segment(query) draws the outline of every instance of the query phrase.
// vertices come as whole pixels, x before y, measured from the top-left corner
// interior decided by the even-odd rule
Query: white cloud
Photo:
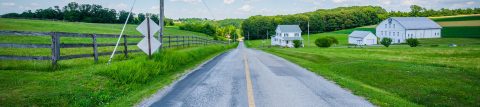
[[[200,0],[171,0],[169,1],[175,2],[179,2],[192,3],[198,3],[202,1]]]
[[[474,1],[470,1],[465,3],[468,5],[472,5],[476,3]]]
[[[389,5],[393,2],[389,0],[382,0],[382,2],[381,0],[382,4]]]
[[[404,5],[414,5],[415,4],[413,0],[405,0],[401,3]]]
[[[227,4],[231,4],[236,1],[234,0],[224,0],[224,3]]]
[[[3,6],[15,6],[16,4],[12,2],[4,2],[0,4]]]
[[[347,0],[333,0],[334,3],[342,3],[346,1]]]
[[[242,11],[247,12],[251,11],[253,7],[250,5],[246,4],[242,6],[243,7],[237,8]]]

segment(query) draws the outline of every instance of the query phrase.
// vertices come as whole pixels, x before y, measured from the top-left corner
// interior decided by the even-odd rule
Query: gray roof
[[[283,40],[303,40],[303,38],[301,37],[282,37]]]
[[[278,25],[277,29],[280,29],[280,31],[285,32],[302,32],[299,26],[297,25]]]
[[[371,33],[370,31],[353,31],[349,36],[349,37],[358,38],[363,38],[367,36],[367,35]]]
[[[392,17],[390,18],[397,21],[406,29],[441,29],[442,27],[438,24],[432,20],[428,18],[424,17]]]

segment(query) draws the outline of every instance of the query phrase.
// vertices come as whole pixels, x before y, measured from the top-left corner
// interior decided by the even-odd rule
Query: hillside
[[[439,21],[453,24],[452,25],[444,26],[442,38],[430,39],[420,39],[421,46],[413,48],[406,45],[394,45],[387,48],[380,46],[368,46],[361,48],[347,48],[347,36],[354,30],[360,30],[375,31],[374,26],[368,26],[345,30],[315,34],[310,36],[310,42],[306,44],[306,48],[261,48],[262,44],[261,40],[247,41],[248,45],[279,56],[298,64],[303,67],[315,73],[335,82],[345,88],[351,90],[354,94],[359,95],[364,97],[374,104],[381,106],[470,106],[480,106],[478,99],[480,99],[480,87],[474,84],[480,84],[480,66],[480,38],[479,26],[473,26],[463,27],[465,23],[455,23],[459,21],[478,21],[479,19],[473,20],[471,16],[459,16],[455,17],[445,17],[450,21]],[[313,41],[319,37],[332,36],[338,39],[341,44],[328,48],[319,48],[314,45]],[[457,44],[461,47],[448,47],[453,43]],[[309,38],[303,33],[302,37],[305,41]],[[269,40],[263,45],[270,45]],[[437,17],[436,21],[445,19]]]

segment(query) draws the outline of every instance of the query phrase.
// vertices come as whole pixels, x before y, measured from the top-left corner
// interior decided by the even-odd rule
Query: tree
[[[417,5],[411,5],[410,8],[411,9],[410,16],[422,16],[421,13],[421,12],[425,10],[425,9]]]
[[[420,44],[418,40],[419,39],[410,38],[406,40],[407,44],[411,47],[416,47]]]
[[[382,38],[380,42],[380,43],[386,47],[389,47],[391,45],[392,41],[392,39],[390,38]]]
[[[294,47],[297,48],[301,47],[302,43],[302,41],[300,40],[294,40],[293,43],[294,43]]]

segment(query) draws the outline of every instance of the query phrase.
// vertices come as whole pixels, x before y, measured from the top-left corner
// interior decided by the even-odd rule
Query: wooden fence
[[[98,52],[98,47],[115,46],[115,43],[103,44],[97,43],[97,38],[118,38],[118,35],[104,34],[86,34],[76,33],[54,32],[40,32],[18,31],[4,31],[0,30],[0,36],[51,36],[51,44],[29,44],[7,43],[0,43],[0,47],[7,48],[51,48],[51,56],[26,56],[4,55],[0,55],[0,60],[51,60],[53,65],[55,66],[59,60],[64,60],[89,57],[94,57],[94,63],[98,62],[98,57],[101,56],[110,55],[112,52]],[[213,44],[221,44],[226,45],[227,43],[223,41],[218,41],[210,39],[205,37],[193,36],[163,36],[163,43],[161,48],[169,48],[186,47],[206,45]],[[93,49],[92,54],[83,54],[60,56],[60,48],[80,48],[83,47],[92,47]],[[123,43],[121,44],[125,49],[121,51],[116,51],[116,53],[121,53],[125,54],[125,57],[128,57],[128,53],[137,52],[143,52],[140,50],[128,50],[128,45],[135,45],[138,43],[128,43],[126,38],[143,38],[143,36],[139,36],[123,35]],[[86,43],[69,44],[61,43],[60,38],[63,37],[88,38],[92,38],[92,43],[84,44]]]

